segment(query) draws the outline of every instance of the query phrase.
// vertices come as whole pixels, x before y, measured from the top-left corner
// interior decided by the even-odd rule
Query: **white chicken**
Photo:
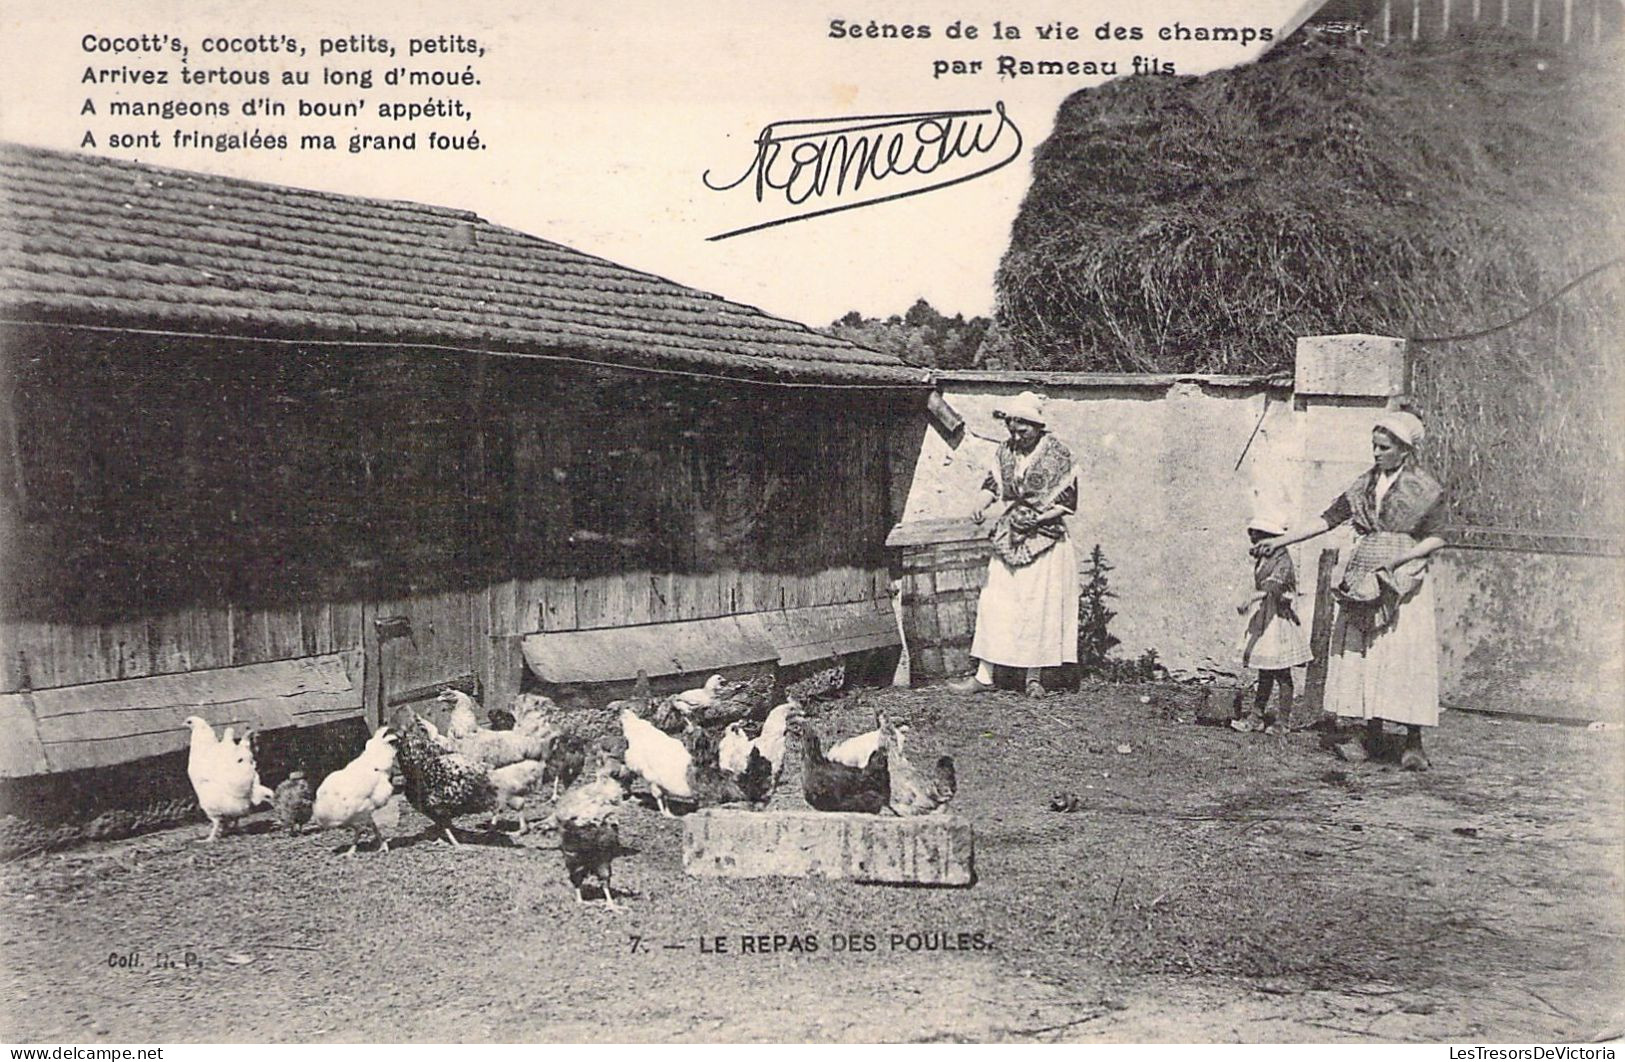
[[[692,757],[682,742],[664,733],[628,708],[621,711],[620,722],[628,745],[624,764],[646,781],[663,816],[675,818],[664,801],[667,793],[685,799],[692,799],[693,792],[688,778]]]
[[[749,763],[750,752],[754,749],[761,752],[771,766],[775,784],[780,774],[785,753],[787,728],[791,719],[799,713],[799,704],[793,699],[774,708],[763,724],[760,735],[754,740],[746,738],[742,722],[731,723],[726,729],[719,746],[719,768],[734,774],[743,774]]]
[[[212,822],[211,832],[203,841],[213,842],[221,834],[223,826],[247,814],[256,805],[270,803],[275,793],[261,783],[247,738],[240,744],[233,739],[233,729],[226,728],[224,740],[217,740],[209,722],[193,715],[185,720],[191,731],[187,772],[201,809]]]
[[[438,700],[451,705],[451,710],[447,718],[446,735],[455,742],[469,737],[480,729],[478,717],[475,711],[477,704],[471,696],[459,690],[448,688],[439,693]]]
[[[685,715],[691,715],[696,711],[712,706],[723,691],[725,680],[720,674],[712,674],[701,687],[688,690],[673,696],[672,704]]]
[[[826,757],[829,761],[859,768],[866,766],[871,756],[882,747],[883,736],[877,715],[877,726],[874,730],[843,740],[828,750]],[[895,724],[895,740],[897,752],[901,753],[909,727],[906,723]]]
[[[360,754],[345,767],[327,776],[318,788],[313,805],[312,822],[321,830],[348,826],[353,832],[353,843],[346,855],[353,856],[357,850],[362,830],[369,830],[378,838],[381,852],[388,852],[388,844],[374,815],[389,803],[393,793],[390,775],[395,763],[395,737],[386,726],[379,728],[367,742]]]

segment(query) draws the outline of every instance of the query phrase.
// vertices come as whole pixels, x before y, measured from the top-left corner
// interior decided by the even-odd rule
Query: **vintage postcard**
[[[0,1040],[19,1045],[638,1042],[1381,1043],[1549,1045],[1522,1058],[1611,1058],[1625,1024],[1625,663],[1620,339],[1624,284],[1619,0],[871,0],[822,6],[771,0],[226,5],[15,0],[0,21]]]

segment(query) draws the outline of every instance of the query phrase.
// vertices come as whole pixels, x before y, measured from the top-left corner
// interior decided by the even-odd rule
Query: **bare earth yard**
[[[911,759],[951,753],[960,765],[956,810],[975,825],[979,882],[969,889],[915,889],[800,880],[691,879],[680,868],[680,824],[629,802],[616,874],[626,913],[575,904],[551,833],[457,848],[413,835],[426,821],[406,816],[392,851],[341,858],[347,835],[284,836],[259,814],[240,833],[205,847],[199,825],[0,866],[0,1039],[9,1041],[842,1040],[1588,1041],[1625,1032],[1625,734],[1449,713],[1430,747],[1435,769],[1422,775],[1336,761],[1311,732],[1278,739],[1192,725],[1188,690],[1099,686],[1033,703],[1007,693],[963,700],[941,689],[878,691],[870,701],[912,722]],[[741,936],[815,937],[818,949],[741,954]],[[867,729],[866,710],[847,704],[823,710],[825,734]],[[774,807],[802,807],[794,749]],[[892,950],[892,935],[952,944],[955,950]],[[1082,798],[1074,814],[1048,810],[1057,789]],[[702,952],[701,941],[721,936],[728,953]]]

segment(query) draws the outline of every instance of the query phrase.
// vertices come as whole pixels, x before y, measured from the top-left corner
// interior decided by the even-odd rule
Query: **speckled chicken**
[[[888,807],[899,816],[914,816],[927,814],[943,808],[956,795],[957,783],[954,761],[948,756],[939,757],[929,775],[911,763],[903,754],[901,733],[881,711],[876,717],[881,738],[881,749],[888,755],[889,787]]]
[[[297,835],[312,816],[313,795],[312,787],[303,770],[295,770],[276,787],[272,800],[272,806],[276,817],[286,831]]]
[[[422,719],[412,712],[404,710],[396,716],[396,758],[403,782],[402,790],[408,802],[435,823],[453,845],[460,844],[450,824],[459,815],[493,811],[497,806],[498,795],[487,768],[459,753],[445,751],[432,741]]]
[[[877,750],[862,769],[829,762],[823,755],[818,735],[810,726],[802,727],[804,796],[809,806],[822,811],[849,811],[876,814],[887,804],[890,794],[889,757],[884,749]]]
[[[578,902],[585,903],[584,887],[589,878],[598,882],[606,908],[621,909],[614,899],[611,883],[612,861],[620,851],[618,810],[627,793],[623,765],[609,757],[600,755],[593,779],[571,787],[557,801],[553,814],[560,836],[560,848],[568,875]]]
[[[832,666],[814,673],[786,687],[785,692],[786,698],[802,704],[807,704],[837,696],[846,684],[846,671],[844,663],[837,662]]]

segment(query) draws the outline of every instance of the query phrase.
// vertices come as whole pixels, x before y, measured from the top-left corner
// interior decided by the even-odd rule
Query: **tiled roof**
[[[914,384],[927,380],[927,371],[728,300],[446,208],[318,192],[11,144],[0,144],[0,317],[300,339],[381,341],[575,357],[618,364],[679,368],[756,379]]]

